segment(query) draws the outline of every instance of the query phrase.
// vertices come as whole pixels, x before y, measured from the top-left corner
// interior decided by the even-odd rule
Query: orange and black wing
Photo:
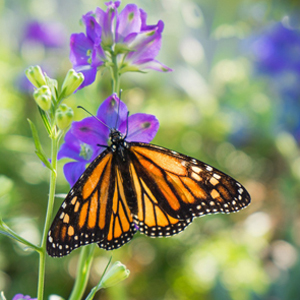
[[[127,204],[120,194],[119,186],[120,185],[118,172],[114,163],[114,155],[110,150],[106,150],[93,161],[73,187],[62,204],[52,224],[48,234],[47,247],[47,251],[50,256],[59,257],[69,254],[72,250],[81,246],[95,242],[98,243],[105,240],[107,247],[113,242],[118,241],[117,245],[125,243],[126,240],[134,234],[135,230]]]
[[[129,154],[130,156],[130,171],[132,179],[132,184],[136,192],[137,204],[137,211],[133,212],[136,225],[141,232],[151,237],[170,236],[178,233],[183,230],[186,226],[192,222],[193,218],[215,213],[230,213],[239,211],[250,204],[250,196],[244,187],[238,182],[229,176],[218,170],[198,160],[161,147],[149,144],[139,143],[131,143]]]

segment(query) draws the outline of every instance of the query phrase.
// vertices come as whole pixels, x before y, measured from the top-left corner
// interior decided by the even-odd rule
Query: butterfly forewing
[[[112,160],[113,156],[111,151],[105,151],[94,160],[73,187],[62,204],[52,224],[48,234],[47,247],[48,254],[52,256],[62,256],[67,254],[74,249],[83,245],[103,240],[107,235],[111,218],[112,204],[111,200],[113,193],[113,185],[110,181],[114,179],[113,173],[114,169],[112,165]]]

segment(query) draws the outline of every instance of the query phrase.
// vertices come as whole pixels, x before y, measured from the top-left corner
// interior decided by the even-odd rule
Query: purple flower
[[[281,23],[277,23],[270,28],[254,42],[253,46],[253,50],[256,60],[257,66],[261,72],[270,74],[277,73],[292,69],[300,71],[300,31],[291,29],[286,27]]]
[[[256,39],[252,44],[252,51],[254,55],[255,65],[256,69],[259,73],[270,77],[270,79],[273,83],[275,89],[282,94],[289,94],[293,97],[299,97],[300,93],[297,87],[297,83],[300,77],[300,30],[293,29],[285,27],[282,23],[277,23],[269,28],[258,37]]]
[[[300,123],[299,114],[300,104],[299,100],[300,96],[300,91],[298,84],[300,77],[300,30],[287,27],[282,22],[274,24],[262,33],[252,44],[251,48],[254,55],[254,65],[257,73],[265,76],[271,93],[273,97],[278,99],[277,105],[273,107],[276,111],[274,121],[272,125],[275,134],[281,131],[288,131],[300,142]]]
[[[88,12],[82,19],[86,29],[86,33],[72,34],[70,45],[71,50],[70,57],[74,69],[78,72],[82,72],[85,76],[85,80],[80,88],[90,84],[95,80],[97,70],[102,66],[108,66],[117,65],[119,74],[131,71],[143,71],[149,69],[164,72],[173,71],[155,59],[158,54],[161,47],[162,33],[165,24],[160,20],[156,25],[146,25],[147,14],[143,10],[138,8],[135,4],[129,4],[118,14],[119,1],[111,2],[106,2],[107,8],[106,12],[100,8],[96,8],[95,12]]]
[[[80,141],[76,136],[72,134],[70,129],[65,136],[65,142],[62,146],[58,154],[58,159],[61,159],[65,157],[73,159],[74,161],[65,164],[63,168],[65,176],[67,180],[70,184],[72,186],[77,180],[84,171],[86,169],[86,165],[92,161],[96,157],[99,152],[99,147],[93,147]]]
[[[57,23],[43,23],[36,21],[31,21],[27,26],[25,30],[23,40],[38,43],[43,45],[48,48],[62,47],[65,43],[65,32],[61,24]]]
[[[65,141],[60,150],[58,156],[59,159],[66,157],[73,159],[75,161],[65,164],[64,169],[65,176],[71,187],[86,169],[86,165],[94,160],[108,145],[110,130],[114,128],[120,131],[124,136],[127,131],[126,141],[131,142],[142,142],[149,143],[154,137],[159,127],[159,123],[155,116],[147,114],[139,113],[134,114],[128,117],[128,111],[126,105],[118,98],[116,94],[113,94],[104,101],[100,106],[97,112],[97,116],[98,120],[93,117],[88,117],[78,122],[73,122],[69,131],[65,137]],[[127,117],[128,119],[128,133],[127,130]],[[103,125],[99,120],[104,123]]]
[[[16,294],[13,298],[12,300],[37,300],[37,298],[31,298],[30,296],[26,295],[26,296],[22,294]]]

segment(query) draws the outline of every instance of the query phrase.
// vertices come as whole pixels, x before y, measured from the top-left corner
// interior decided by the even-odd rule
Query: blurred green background
[[[168,300],[202,299],[207,300],[259,300],[300,299],[300,265],[299,260],[300,228],[299,200],[300,194],[300,86],[300,29],[298,1],[201,0],[122,1],[121,8],[132,1],[148,13],[148,24],[155,24],[160,19],[164,20],[163,44],[158,60],[175,70],[173,73],[124,74],[121,79],[123,98],[131,113],[140,112],[155,114],[160,122],[160,129],[153,142],[200,159],[222,170],[242,182],[252,196],[252,204],[241,212],[231,215],[217,215],[196,219],[183,233],[171,238],[151,239],[138,233],[129,244],[110,253],[97,248],[88,289],[97,283],[111,254],[131,270],[130,278],[120,284],[97,294],[96,299],[115,300],[163,299]],[[48,75],[62,81],[71,65],[68,58],[70,33],[84,31],[79,21],[82,15],[98,6],[104,8],[104,1],[88,0],[0,0],[0,217],[19,234],[34,243],[39,243],[45,215],[48,190],[49,173],[36,156],[27,117],[36,124],[45,150],[50,155],[49,140],[41,122],[36,105],[31,95],[32,91],[24,78],[24,70],[31,65],[39,64]],[[23,250],[22,245],[0,235],[0,290],[4,291],[8,300],[18,293],[36,295],[38,260],[37,253]],[[47,258],[46,295],[57,294],[67,298],[72,288],[80,250],[62,259]],[[80,104],[95,114],[99,105],[112,92],[108,74],[98,74],[97,83],[83,89],[67,100],[67,104],[74,108],[76,121],[87,116],[75,107]],[[34,21],[48,27],[54,40],[52,44],[30,38],[28,30]],[[59,163],[57,193],[67,193],[69,188],[61,170],[65,160]],[[56,199],[55,212],[59,207],[62,199]]]

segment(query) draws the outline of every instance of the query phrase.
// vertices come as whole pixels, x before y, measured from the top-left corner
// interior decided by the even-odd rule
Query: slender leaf
[[[47,131],[50,136],[52,132],[51,131],[51,125],[47,116],[44,110],[42,110],[38,105],[38,109],[44,124]]]
[[[48,160],[42,148],[42,146],[39,139],[38,135],[37,130],[33,122],[30,121],[32,120],[27,119],[29,123],[31,128],[32,134],[34,141],[36,150],[35,152],[40,159],[45,165],[47,167],[52,171],[54,172],[54,170],[51,164]]]
[[[11,229],[4,223],[2,219],[0,219],[0,234],[2,234],[7,236],[10,238],[23,244],[30,248],[31,248],[37,251],[40,251],[39,247],[33,244],[21,237]]]
[[[104,276],[107,271],[112,259],[112,256],[111,256],[101,277],[98,284],[94,287],[93,287],[88,295],[85,300],[92,300],[94,297],[97,291],[99,291],[101,288],[101,283]]]

